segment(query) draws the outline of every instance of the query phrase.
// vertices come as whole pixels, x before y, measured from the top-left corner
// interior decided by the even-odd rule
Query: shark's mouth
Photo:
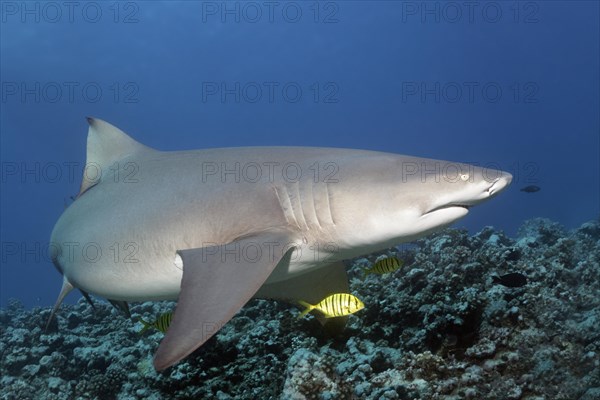
[[[462,204],[447,204],[442,206],[436,207],[424,213],[419,219],[422,227],[427,227],[427,229],[437,229],[441,227],[446,226],[454,222],[467,215],[469,211],[469,206]]]
[[[444,210],[448,210],[456,208],[461,208],[466,209],[467,213],[470,208],[470,206],[465,204],[447,204],[445,205],[436,207],[427,211],[422,215],[425,215],[432,214],[432,213]]]

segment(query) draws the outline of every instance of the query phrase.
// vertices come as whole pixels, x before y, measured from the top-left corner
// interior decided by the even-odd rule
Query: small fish
[[[312,305],[304,301],[298,301],[303,306],[307,308],[298,315],[298,320],[314,309],[320,311],[326,318],[330,318],[349,315],[354,313],[364,308],[364,303],[352,294],[344,293],[340,293],[336,294],[333,294],[327,297],[317,304],[316,305]]]
[[[534,185],[530,185],[520,189],[520,191],[529,193],[533,193],[538,191],[542,189],[538,186]]]
[[[152,322],[148,322],[140,318],[139,320],[144,326],[142,330],[138,333],[140,334],[144,333],[147,329],[153,328],[163,333],[166,333],[170,325],[172,318],[172,312],[167,312],[160,315],[156,320]]]
[[[526,276],[520,273],[509,273],[501,276],[493,275],[492,277],[494,284],[500,284],[504,286],[514,288],[523,286],[527,284],[527,280]]]
[[[404,262],[395,257],[391,257],[389,258],[385,258],[378,261],[369,269],[364,270],[364,274],[363,279],[367,277],[370,274],[384,274],[393,272],[397,270],[403,266]]]

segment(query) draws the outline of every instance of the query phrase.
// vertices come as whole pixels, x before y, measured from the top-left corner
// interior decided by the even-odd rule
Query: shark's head
[[[364,191],[365,182],[348,180],[349,184],[361,189],[354,191],[352,196],[337,199],[342,208],[348,211],[344,222],[346,227],[355,231],[351,244],[355,246],[381,248],[381,244],[393,245],[402,242],[410,241],[446,227],[466,215],[472,207],[494,197],[511,183],[512,175],[503,171],[466,164],[401,156],[384,156],[371,163],[371,170],[368,186],[374,190]],[[365,210],[364,204],[370,204],[368,217],[357,210]]]
[[[494,197],[510,184],[513,176],[509,173],[493,169],[477,167],[466,164],[426,160],[415,172],[408,175],[402,173],[402,179],[406,181],[411,189],[422,193],[420,197],[422,201],[417,201],[412,208],[416,211],[419,218],[425,224],[430,224],[433,228],[447,225],[468,214],[469,208]]]

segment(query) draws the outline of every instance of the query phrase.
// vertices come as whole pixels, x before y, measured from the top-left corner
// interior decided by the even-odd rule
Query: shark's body
[[[362,150],[282,147],[258,147],[162,152],[141,145],[113,126],[100,120],[90,119],[87,167],[79,196],[60,218],[52,234],[52,259],[65,278],[57,306],[72,287],[119,302],[179,298],[172,324],[155,357],[155,368],[163,369],[182,359],[207,340],[253,296],[317,302],[329,294],[347,290],[348,286],[341,260],[365,254],[418,238],[448,225],[467,214],[468,208],[497,194],[511,182],[510,174],[467,165]]]

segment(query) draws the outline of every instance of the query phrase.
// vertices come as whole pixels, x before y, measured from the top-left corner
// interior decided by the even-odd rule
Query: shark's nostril
[[[494,195],[500,192],[504,189],[510,184],[512,179],[512,175],[504,173],[503,176],[500,177],[494,180],[492,184],[487,190],[490,196]]]

